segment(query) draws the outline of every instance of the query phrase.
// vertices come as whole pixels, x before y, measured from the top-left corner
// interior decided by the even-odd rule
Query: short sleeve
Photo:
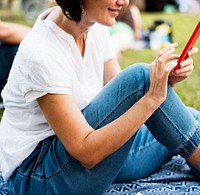
[[[27,102],[30,102],[48,93],[55,94],[72,94],[72,89],[71,85],[72,85],[70,73],[70,68],[63,67],[62,59],[59,59],[59,56],[54,55],[47,51],[38,51],[24,52],[18,53],[16,62],[21,63],[17,66],[18,68],[18,82],[21,90]]]

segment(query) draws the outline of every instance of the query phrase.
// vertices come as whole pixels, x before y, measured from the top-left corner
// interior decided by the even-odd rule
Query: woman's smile
[[[86,15],[88,21],[93,22],[97,22],[102,24],[103,25],[110,26],[114,25],[116,17],[119,15],[119,12],[122,8],[127,6],[129,1],[127,0],[120,1],[112,0],[103,0],[99,1],[89,0],[85,0],[84,8],[87,14]]]
[[[118,16],[119,12],[121,9],[122,8],[108,8],[109,13],[110,12],[112,17],[116,18]]]

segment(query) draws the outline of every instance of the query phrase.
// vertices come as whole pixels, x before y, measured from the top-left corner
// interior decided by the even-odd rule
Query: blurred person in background
[[[10,22],[6,22],[0,21],[0,42],[2,43],[13,44],[18,45],[30,29],[30,27],[23,25]]]
[[[199,5],[200,1],[198,0],[176,0],[178,7],[179,11],[183,13],[190,13],[199,11]]]
[[[0,21],[0,94],[7,81],[7,80],[12,64],[17,51],[20,43],[27,33],[30,31],[31,27],[25,25],[13,23],[11,22],[6,22]],[[49,7],[55,6],[56,2],[52,0],[50,1],[49,2]],[[3,108],[2,99],[1,94],[0,97],[0,108]],[[8,0],[10,5],[12,0]]]
[[[13,0],[6,0],[5,4],[5,8],[4,7],[4,1],[2,0],[0,0],[0,7],[1,9],[5,9],[5,13],[6,14],[0,17],[2,17],[6,19],[9,19],[11,16],[12,10],[12,6]]]
[[[6,15],[5,16],[6,18],[10,18],[11,16],[12,8],[12,4],[13,0],[7,0],[6,3]]]
[[[8,22],[4,22],[0,21],[0,93],[7,81],[7,79],[10,69],[12,65],[13,60],[18,49],[18,47],[21,41],[28,32],[29,32],[30,28],[30,27],[23,25]],[[2,100],[0,95],[0,97],[0,103]]]
[[[121,52],[128,49],[132,49],[134,44],[136,41],[141,39],[142,35],[142,23],[141,14],[139,9],[135,4],[133,0],[131,0],[128,7],[122,9],[119,15],[116,19],[116,21],[115,25],[110,28],[110,32],[112,36],[113,43],[117,53],[118,59],[120,62],[122,60],[122,56]]]

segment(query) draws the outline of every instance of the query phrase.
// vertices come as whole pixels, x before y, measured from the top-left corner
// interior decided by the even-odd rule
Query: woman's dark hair
[[[76,22],[77,23],[79,23],[80,22],[82,18],[83,8],[83,0],[56,0],[57,3],[61,8],[64,14],[67,18]]]

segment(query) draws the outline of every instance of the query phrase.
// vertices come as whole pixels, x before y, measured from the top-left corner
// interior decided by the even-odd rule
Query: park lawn
[[[143,13],[142,18],[145,29],[151,26],[156,19],[164,19],[169,21],[172,23],[173,35],[173,41],[178,42],[179,45],[177,49],[176,53],[180,53],[185,45],[197,23],[199,20],[199,14],[187,14],[175,13],[171,14],[155,13]],[[200,52],[194,56],[193,56],[195,68],[191,76],[187,79],[180,83],[175,86],[175,90],[186,105],[194,107],[200,110]],[[139,51],[130,50],[123,52],[123,60],[121,63],[122,68],[126,67],[130,64],[138,62],[144,62],[149,63],[153,61],[156,55],[156,51],[146,48],[146,49]],[[196,46],[200,49],[200,38],[196,41]]]
[[[142,19],[144,28],[147,29],[153,24],[154,20],[159,19],[164,19],[169,21],[172,23],[173,35],[173,40],[179,43],[176,53],[180,53],[187,41],[194,28],[199,20],[199,14],[189,14],[173,13],[169,14],[159,13],[142,13]],[[193,57],[195,66],[195,68],[191,76],[187,79],[180,83],[175,86],[175,90],[186,105],[194,107],[200,110],[200,53],[199,53]],[[153,61],[156,55],[156,51],[147,48],[139,51],[132,50],[124,51],[123,54],[123,59],[120,65],[123,69],[131,64],[139,62],[144,62],[149,63]],[[196,45],[200,50],[200,37],[196,44]],[[15,22],[24,23],[19,15],[20,22],[15,19],[14,23]],[[2,115],[3,111],[4,110],[0,110],[0,119]]]

